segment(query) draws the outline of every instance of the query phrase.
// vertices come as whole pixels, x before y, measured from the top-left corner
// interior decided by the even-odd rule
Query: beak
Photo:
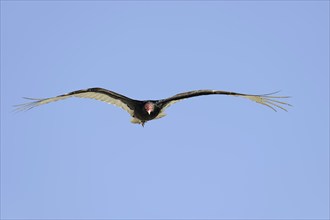
[[[150,115],[151,114],[151,110],[149,110],[146,112]]]

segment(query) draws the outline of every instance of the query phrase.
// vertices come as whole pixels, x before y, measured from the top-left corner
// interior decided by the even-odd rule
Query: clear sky
[[[329,219],[329,1],[323,1],[142,1],[48,1],[1,1],[1,218],[44,219],[71,219],[179,218],[254,219]],[[122,109],[93,100],[71,99],[42,106],[27,112],[13,113],[13,105],[25,102],[21,97],[49,97],[88,87],[103,87],[137,99],[159,99],[192,89],[216,89],[259,94],[281,90],[280,94],[293,96],[289,101],[293,105],[288,112],[276,111],[241,98],[218,96],[199,97],[180,102],[170,107],[165,118],[148,122],[144,128],[130,123],[130,116]]]

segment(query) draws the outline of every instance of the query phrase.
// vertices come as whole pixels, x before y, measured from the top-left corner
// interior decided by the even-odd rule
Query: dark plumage
[[[246,98],[268,107],[276,111],[275,107],[286,111],[286,109],[280,105],[285,105],[290,106],[290,104],[278,100],[276,99],[289,98],[288,96],[274,96],[273,94],[257,95],[253,95],[217,90],[197,90],[181,93],[165,99],[157,100],[149,100],[143,101],[132,99],[112,91],[101,88],[90,88],[85,90],[79,90],[54,97],[42,99],[38,99],[26,98],[34,101],[16,106],[18,110],[27,110],[45,104],[65,99],[70,97],[89,98],[94,99],[118,106],[127,111],[132,117],[131,122],[140,124],[143,126],[148,121],[160,118],[165,116],[164,110],[171,105],[181,100],[197,96],[208,95],[225,95],[236,96]]]

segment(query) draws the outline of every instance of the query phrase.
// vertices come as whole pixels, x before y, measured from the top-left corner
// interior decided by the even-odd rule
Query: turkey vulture
[[[276,107],[281,109],[287,111],[282,105],[291,106],[288,103],[276,100],[278,99],[289,98],[288,96],[274,96],[273,93],[261,95],[253,95],[217,90],[196,90],[177,94],[169,98],[157,100],[146,100],[142,101],[129,98],[125,96],[109,90],[101,88],[90,88],[88,89],[75,91],[65,94],[49,98],[40,99],[28,98],[25,99],[34,100],[32,102],[19,105],[16,105],[18,111],[23,110],[28,110],[38,106],[72,97],[87,98],[94,99],[118,106],[127,111],[132,117],[131,122],[134,123],[143,125],[148,121],[160,118],[165,116],[164,110],[171,105],[181,100],[197,96],[208,95],[228,95],[246,98],[268,107],[276,111]]]

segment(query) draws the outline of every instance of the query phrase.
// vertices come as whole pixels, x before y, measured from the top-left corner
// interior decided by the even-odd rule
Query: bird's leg
[[[143,126],[144,128],[145,121],[141,121],[142,128]]]

